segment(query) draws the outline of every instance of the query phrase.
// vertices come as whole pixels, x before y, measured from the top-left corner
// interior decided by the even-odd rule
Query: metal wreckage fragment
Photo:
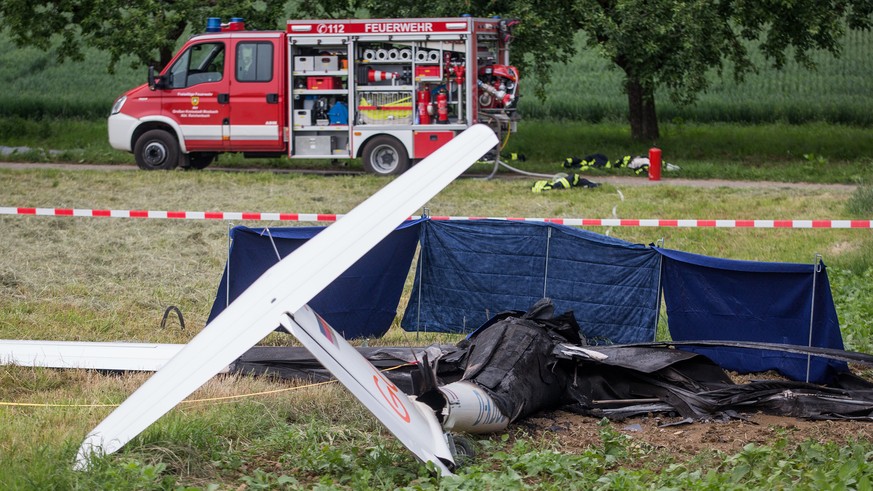
[[[445,431],[476,433],[499,432],[511,423],[545,410],[562,409],[586,415],[617,420],[652,413],[671,413],[690,420],[742,418],[741,413],[759,412],[812,419],[873,420],[873,383],[845,372],[829,386],[785,380],[772,380],[735,384],[724,370],[703,355],[672,347],[683,343],[655,343],[631,345],[587,346],[572,311],[556,316],[550,299],[541,299],[528,312],[512,311],[498,314],[457,345],[436,345],[425,348],[360,348],[361,353],[376,366],[384,368],[408,362],[409,367],[384,373],[401,389],[416,395],[416,399],[432,408]],[[246,373],[266,373],[287,377],[330,378],[330,374],[300,348],[254,348],[235,362],[231,370]],[[756,343],[726,342],[728,346],[801,352],[873,365],[872,355],[834,350]],[[686,344],[718,345],[723,342],[699,342]]]

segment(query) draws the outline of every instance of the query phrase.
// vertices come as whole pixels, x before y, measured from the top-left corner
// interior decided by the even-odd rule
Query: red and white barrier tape
[[[485,219],[530,222],[545,222],[573,226],[616,227],[660,227],[683,228],[762,228],[823,229],[873,229],[873,220],[779,220],[695,219],[636,219],[548,218],[496,217],[474,216],[429,216],[433,220],[447,221],[458,220],[480,220]],[[0,207],[0,215],[79,217],[137,218],[158,219],[283,221],[294,222],[333,222],[344,216],[340,214],[269,213],[259,212],[213,212],[85,209],[10,207]]]
[[[333,222],[343,215],[329,214],[266,213],[258,212],[231,212],[209,211],[203,212],[181,211],[123,210],[54,208],[0,207],[0,215],[21,215],[71,217],[141,218],[150,219],[220,220],[258,220],[281,221],[313,222],[317,221],[326,222]]]

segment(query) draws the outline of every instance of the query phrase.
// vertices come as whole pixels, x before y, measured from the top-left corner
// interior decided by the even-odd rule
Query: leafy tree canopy
[[[61,61],[67,59],[82,60],[82,46],[92,46],[110,53],[110,72],[123,56],[134,57],[133,65],[138,66],[157,62],[161,68],[170,60],[180,38],[189,26],[206,26],[206,17],[244,17],[249,27],[264,29],[283,28],[284,1],[270,0],[247,1],[215,0],[205,2],[194,0],[144,0],[133,2],[118,0],[4,0],[0,5],[0,15],[4,20],[3,25],[17,44],[34,46],[46,50],[57,40],[61,41],[56,51]]]

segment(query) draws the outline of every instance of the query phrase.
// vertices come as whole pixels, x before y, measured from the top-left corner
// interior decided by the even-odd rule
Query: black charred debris
[[[541,299],[528,312],[512,311],[498,314],[457,345],[435,345],[423,348],[395,347],[365,347],[358,350],[378,368],[405,367],[384,372],[398,387],[408,393],[419,395],[433,389],[433,383],[441,385],[463,380],[477,384],[490,395],[501,412],[513,422],[544,410],[561,409],[585,415],[616,420],[653,413],[673,414],[691,420],[720,420],[743,417],[743,413],[760,412],[811,419],[845,419],[873,421],[873,384],[852,374],[843,374],[828,386],[785,380],[769,380],[735,384],[723,369],[704,356],[676,348],[669,344],[588,346],[571,311],[555,317],[551,300]],[[230,366],[233,372],[328,381],[332,376],[303,348],[255,347]],[[873,365],[873,355],[843,352],[847,357],[832,353],[823,355]],[[779,349],[779,345],[764,345],[769,349]],[[790,347],[793,353],[804,347]]]

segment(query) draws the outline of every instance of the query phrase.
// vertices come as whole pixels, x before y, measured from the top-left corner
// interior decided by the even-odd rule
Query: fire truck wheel
[[[398,175],[408,170],[410,163],[407,152],[403,144],[395,138],[383,135],[374,137],[367,143],[363,151],[363,164],[366,171],[372,173],[383,175]]]
[[[135,157],[138,167],[144,170],[170,170],[174,168],[178,165],[179,152],[179,146],[175,138],[165,130],[150,130],[143,134],[136,142],[134,150]]]

